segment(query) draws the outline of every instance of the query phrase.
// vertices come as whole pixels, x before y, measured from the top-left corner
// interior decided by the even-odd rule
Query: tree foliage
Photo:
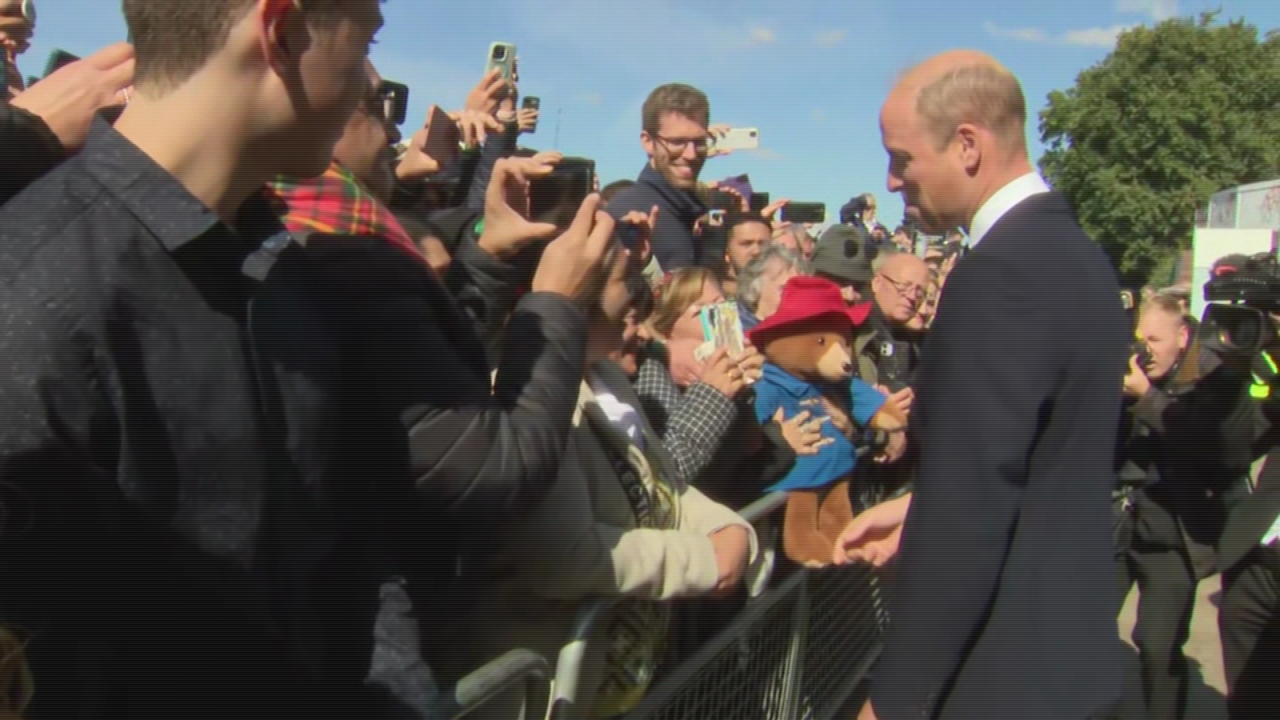
[[[1122,33],[1112,54],[1080,74],[1073,89],[1052,92],[1040,117],[1040,133],[1047,150],[1039,162],[1044,176],[1072,202],[1085,229],[1105,248],[1125,277],[1140,282],[1170,255],[1189,246],[1196,213],[1214,192],[1241,184],[1280,177],[1280,35],[1273,32],[1260,40],[1257,28],[1242,21],[1218,24],[1213,13],[1198,17],[1169,20],[1150,28],[1141,27]]]

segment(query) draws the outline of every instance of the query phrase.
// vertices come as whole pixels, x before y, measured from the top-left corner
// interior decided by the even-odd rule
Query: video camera
[[[1276,340],[1276,329],[1269,315],[1280,312],[1280,263],[1272,252],[1252,255],[1235,254],[1220,258],[1213,266],[1210,279],[1204,286],[1204,299],[1211,303],[1204,312],[1197,339],[1202,346],[1219,354],[1253,357]]]

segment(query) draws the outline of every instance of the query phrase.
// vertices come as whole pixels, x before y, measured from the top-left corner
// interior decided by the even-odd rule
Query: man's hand
[[[776,219],[778,212],[784,207],[790,203],[789,199],[781,199],[771,203],[761,210],[760,216],[772,225],[775,229],[783,227],[789,226],[789,223],[782,223]]]
[[[902,458],[906,451],[907,447],[907,435],[902,430],[888,433],[888,441],[885,447],[873,458],[873,462],[880,464],[891,464],[896,462]]]
[[[495,113],[505,92],[507,84],[499,69],[494,69],[487,72],[477,85],[469,92],[464,109],[491,116]]]
[[[1129,369],[1124,379],[1123,389],[1126,396],[1137,399],[1142,398],[1152,387],[1151,383],[1144,370],[1138,365],[1137,356],[1131,356],[1129,362]]]
[[[655,204],[647,214],[639,210],[631,211],[617,220],[619,226],[625,225],[631,227],[636,235],[635,241],[630,250],[633,258],[641,268],[645,267],[652,257],[652,240],[660,208]]]
[[[607,250],[612,241],[615,223],[607,213],[600,211],[601,197],[594,193],[585,198],[569,228],[545,248],[532,282],[532,291],[559,294],[584,307],[597,300],[602,281],[601,275],[606,272],[603,261]]]
[[[743,526],[731,525],[717,531],[709,536],[715,551],[719,576],[714,595],[719,596],[729,595],[740,583],[748,563],[750,549],[748,532]]]
[[[523,133],[533,132],[536,128],[539,117],[539,111],[531,108],[521,108],[516,113],[516,119],[519,130]]]
[[[707,360],[699,381],[715,389],[729,399],[735,399],[747,386],[743,371],[733,362],[725,348],[718,348]]]
[[[783,436],[787,443],[798,456],[806,456],[815,455],[823,448],[833,443],[835,439],[823,437],[821,430],[823,425],[830,421],[830,417],[822,417],[810,420],[811,414],[807,411],[802,411],[792,418],[786,420],[782,408],[778,408],[773,417],[773,421],[779,424]]]
[[[134,50],[132,44],[118,43],[107,47],[84,59],[70,63],[43,80],[36,83],[13,99],[11,104],[42,118],[67,151],[75,151],[83,146],[96,113],[101,109],[122,105],[127,101],[127,90],[132,86],[134,74]]]
[[[486,189],[483,232],[478,241],[479,246],[494,257],[506,259],[535,242],[553,237],[559,228],[548,223],[536,223],[528,220],[529,206],[528,187],[530,179],[549,175],[552,171],[554,163],[531,158],[504,158],[497,161]]]
[[[867,562],[877,567],[882,566],[895,556],[898,550],[902,528],[912,497],[909,493],[900,498],[876,505],[855,517],[841,534],[833,549],[833,564],[845,565],[855,561]]]

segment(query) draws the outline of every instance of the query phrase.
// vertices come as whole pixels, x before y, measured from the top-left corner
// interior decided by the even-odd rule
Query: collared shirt
[[[794,376],[771,363],[765,363],[761,380],[754,383],[756,418],[762,424],[772,421],[777,410],[781,407],[785,419],[789,420],[802,412],[808,412],[813,419],[830,417],[821,401],[823,394],[819,387]],[[813,455],[799,456],[790,472],[779,482],[766,490],[769,492],[819,488],[849,475],[856,466],[856,450],[852,442],[828,420],[821,428],[822,437],[833,441]],[[887,400],[884,395],[860,379],[853,378],[849,386],[852,420],[863,428]]]
[[[609,388],[605,381],[592,371],[587,378],[587,383],[595,397],[595,401],[611,425],[629,438],[631,442],[643,451],[646,446],[642,420],[637,408],[619,400]]]
[[[970,249],[974,248],[1004,215],[1029,197],[1051,191],[1051,189],[1038,173],[1032,172],[1013,180],[987,199],[975,215],[968,230]]]
[[[325,694],[323,625],[316,606],[318,566],[333,541],[323,503],[331,379],[338,357],[317,317],[304,255],[261,196],[243,203],[233,231],[162,168],[103,121],[97,121],[83,150],[0,209],[0,352],[7,366],[0,379],[0,562],[5,569],[2,621],[40,630],[32,661],[43,688],[32,711],[41,716],[107,717],[136,700],[139,717],[181,717],[197,704],[210,716],[240,713],[246,696],[275,709]]]

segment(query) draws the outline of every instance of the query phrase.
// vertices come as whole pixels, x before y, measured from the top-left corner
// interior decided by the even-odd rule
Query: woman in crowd
[[[625,372],[612,359],[633,353],[641,340],[634,306],[645,285],[631,281],[640,271],[628,252],[615,245],[605,288],[588,314],[587,368],[579,391],[577,412],[556,485],[529,518],[512,524],[464,557],[462,574],[481,587],[469,595],[478,599],[463,623],[449,617],[451,641],[438,644],[444,657],[431,663],[449,680],[514,646],[530,648],[554,659],[567,636],[576,611],[584,599],[594,596],[619,597],[610,618],[598,625],[600,636],[590,641],[580,695],[588,718],[608,718],[626,712],[639,701],[652,678],[667,639],[672,599],[731,593],[758,554],[754,530],[731,510],[708,499],[685,481],[644,412]],[[486,706],[487,718],[523,718],[522,693],[516,690]]]

